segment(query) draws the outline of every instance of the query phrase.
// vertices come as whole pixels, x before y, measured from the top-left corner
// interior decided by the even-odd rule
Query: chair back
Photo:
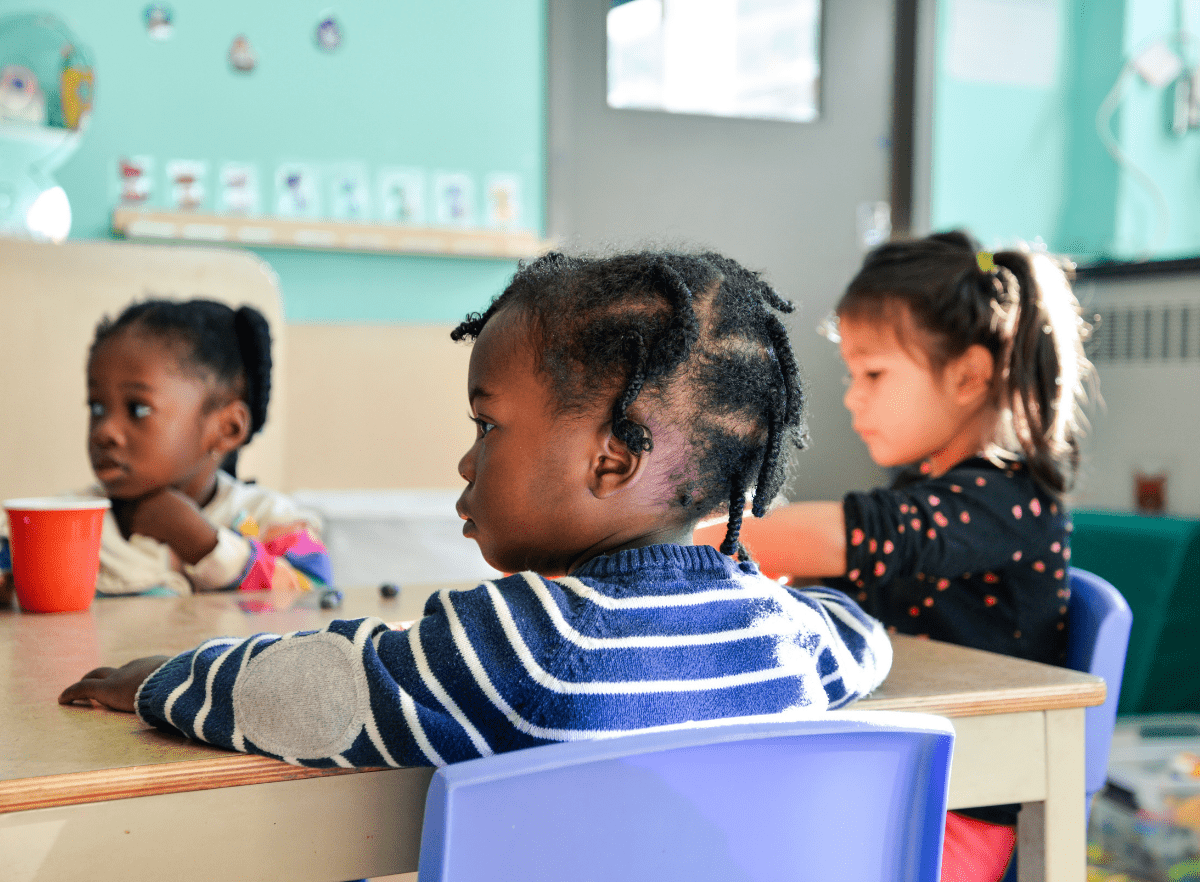
[[[1086,708],[1085,735],[1086,748],[1085,785],[1089,806],[1093,795],[1104,786],[1132,620],[1130,607],[1116,588],[1104,579],[1086,570],[1072,568],[1068,571],[1071,596],[1068,605],[1067,624],[1068,636],[1067,667],[1102,677],[1107,685],[1104,704]]]
[[[536,747],[446,766],[435,773],[426,799],[418,882],[617,880],[632,882],[853,879],[861,882],[939,879],[953,730],[946,719],[912,712],[833,712],[800,722],[727,724]]]

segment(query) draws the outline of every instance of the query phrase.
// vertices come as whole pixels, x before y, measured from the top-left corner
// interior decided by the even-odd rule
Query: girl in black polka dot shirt
[[[842,504],[846,528],[846,558],[848,569],[844,578],[823,580],[841,587],[893,630],[1053,664],[1062,664],[1065,653],[1069,519],[1057,496],[1040,487],[1022,461],[995,462],[975,455],[935,477],[927,459],[888,488],[847,495]]]
[[[849,373],[845,404],[875,463],[905,470],[891,487],[847,495],[842,501],[794,503],[742,524],[741,540],[765,571],[833,584],[847,592],[892,630],[1048,663],[1064,662],[1070,523],[1062,498],[1073,482],[1083,389],[1091,374],[1082,346],[1084,323],[1062,267],[1047,255],[1017,251],[985,253],[964,233],[951,233],[882,245],[871,253],[837,305],[836,338]],[[1010,854],[1016,806],[970,810],[971,817],[1000,823],[980,825],[952,813],[947,828],[943,879],[999,879]],[[707,528],[697,532],[696,541],[708,540]]]

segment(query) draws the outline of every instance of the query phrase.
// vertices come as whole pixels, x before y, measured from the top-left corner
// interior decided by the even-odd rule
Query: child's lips
[[[467,511],[464,503],[461,497],[456,504],[456,512],[460,518],[464,520],[464,524],[462,530],[463,536],[469,538],[475,529],[475,524]]]
[[[126,469],[124,465],[113,460],[103,460],[93,463],[93,471],[100,483],[106,484],[119,479],[126,474]]]

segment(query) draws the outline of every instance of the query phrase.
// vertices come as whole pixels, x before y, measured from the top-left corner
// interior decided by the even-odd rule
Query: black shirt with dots
[[[1067,511],[1054,497],[1039,488],[1021,461],[999,466],[978,456],[964,461],[937,479],[913,470],[902,475],[890,488],[846,495],[843,503],[847,535],[847,577],[829,582],[857,599],[864,608],[892,630],[1060,666],[1065,661],[1070,520]]]

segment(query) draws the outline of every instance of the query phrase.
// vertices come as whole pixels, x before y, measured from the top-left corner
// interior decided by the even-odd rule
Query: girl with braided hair
[[[756,566],[691,542],[692,525],[712,512],[765,504],[780,488],[788,447],[802,439],[802,400],[795,360],[777,313],[791,309],[758,275],[719,255],[647,252],[600,258],[549,255],[521,267],[506,290],[484,312],[469,316],[451,336],[474,341],[466,382],[476,439],[458,466],[466,484],[457,508],[489,564],[512,575],[465,590],[442,590],[429,599],[422,619],[403,632],[375,619],[334,622],[321,632],[212,642],[175,658],[154,657],[92,672],[60,696],[63,703],[89,699],[140,714],[148,723],[224,746],[319,766],[439,765],[541,744],[738,720],[783,720],[845,706],[877,687],[890,668],[891,648],[883,628],[841,591],[789,589],[760,574]],[[725,548],[736,551],[738,526],[729,526]]]
[[[1065,663],[1070,525],[1063,495],[1071,488],[1078,457],[1077,441],[1090,365],[1083,352],[1084,323],[1062,266],[1048,255],[1021,251],[985,252],[964,232],[887,243],[871,252],[836,307],[836,334],[849,375],[844,403],[877,465],[906,468],[890,488],[848,494],[841,502],[801,502],[780,507],[743,529],[744,540],[765,570],[843,588],[892,630],[1052,664]],[[1000,879],[1012,853],[1015,805],[951,813],[947,827],[943,880]],[[697,537],[716,543],[721,527],[708,527]]]
[[[235,479],[237,452],[265,423],[271,385],[270,333],[265,317],[251,306],[234,309],[217,301],[152,299],[131,304],[114,320],[102,319],[90,349],[87,367],[89,420],[88,451],[98,485],[87,492],[112,500],[103,529],[97,592],[103,595],[170,593],[228,589],[307,588],[331,582],[328,554],[319,539],[320,520],[282,494]]]

